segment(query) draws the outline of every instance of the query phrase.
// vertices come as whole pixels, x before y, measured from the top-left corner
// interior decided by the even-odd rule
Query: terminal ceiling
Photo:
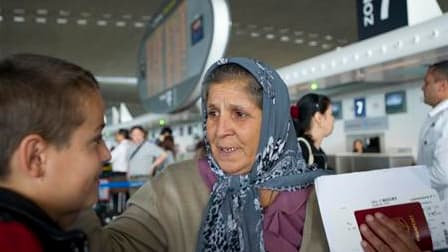
[[[143,26],[159,8],[164,1],[160,0],[135,0],[131,1],[105,0],[80,0],[76,1],[56,0],[35,1],[29,0],[0,0],[0,57],[14,53],[27,52],[51,55],[72,61],[90,70],[97,76],[124,77],[135,77],[136,67],[137,49],[144,30]],[[277,68],[330,51],[357,41],[356,0],[317,1],[313,0],[229,0],[232,23],[230,40],[227,49],[226,56],[246,56],[260,59]],[[134,116],[144,112],[140,105],[136,85],[121,83],[117,84],[101,83],[102,91],[109,107],[124,101]],[[448,12],[448,0],[438,0],[443,12]]]

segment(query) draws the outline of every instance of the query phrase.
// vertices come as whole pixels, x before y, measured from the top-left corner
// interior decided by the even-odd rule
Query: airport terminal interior
[[[172,163],[198,158],[203,147],[204,128],[201,113],[201,84],[208,68],[219,59],[231,57],[247,57],[263,61],[277,71],[288,88],[291,110],[284,112],[294,117],[298,101],[307,94],[314,93],[330,97],[333,120],[332,129],[320,146],[324,152],[326,165],[339,174],[353,174],[357,172],[418,165],[419,137],[428,114],[433,108],[425,102],[423,90],[428,67],[435,63],[448,60],[448,0],[339,0],[327,1],[305,0],[136,0],[132,1],[104,0],[81,0],[77,1],[55,0],[40,1],[22,0],[0,0],[0,59],[15,53],[43,54],[69,60],[91,71],[98,81],[106,104],[104,138],[109,149],[117,148],[121,140],[116,135],[122,129],[129,130],[138,125],[147,132],[147,141],[160,145],[169,139],[168,147],[159,147],[176,154],[170,157]],[[104,226],[126,209],[126,201],[144,181],[130,178],[122,169],[116,175],[113,162],[106,162],[99,190],[99,200],[95,207]],[[444,234],[437,238],[448,245],[448,223]],[[333,248],[341,246],[342,241],[330,241]],[[327,239],[331,240],[335,233],[327,233]],[[168,128],[169,138],[162,134]],[[448,179],[448,166],[444,176]],[[160,172],[154,171],[153,175],[158,176]],[[326,190],[322,185],[321,194]]]

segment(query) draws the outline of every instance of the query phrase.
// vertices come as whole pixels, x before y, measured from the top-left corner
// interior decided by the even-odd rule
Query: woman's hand
[[[365,252],[399,252],[403,251],[412,252],[422,252],[419,248],[409,232],[406,230],[398,223],[381,213],[375,213],[375,216],[369,215],[366,216],[366,224],[361,224],[360,229],[364,239],[361,243],[362,247]]]

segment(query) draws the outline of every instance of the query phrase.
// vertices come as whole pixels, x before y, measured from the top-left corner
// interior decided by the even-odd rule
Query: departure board
[[[139,66],[138,79],[140,98],[147,112],[162,113],[179,111],[191,105],[199,96],[200,83],[208,66],[223,56],[227,44],[230,25],[230,20],[226,0],[173,0],[167,2],[161,7],[160,12],[151,19],[146,28],[145,34],[140,46],[138,61]]]

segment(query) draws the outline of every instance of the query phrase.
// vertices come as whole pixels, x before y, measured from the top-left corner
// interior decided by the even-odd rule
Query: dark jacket
[[[34,203],[20,195],[10,190],[4,188],[0,188],[0,229],[1,233],[14,232],[20,235],[20,237],[15,237],[16,243],[24,243],[34,241],[36,246],[42,248],[34,251],[59,251],[63,252],[68,251],[77,251],[82,252],[88,251],[88,245],[86,236],[83,232],[75,230],[71,231],[64,231],[41,209]],[[0,250],[7,249],[0,243]]]

